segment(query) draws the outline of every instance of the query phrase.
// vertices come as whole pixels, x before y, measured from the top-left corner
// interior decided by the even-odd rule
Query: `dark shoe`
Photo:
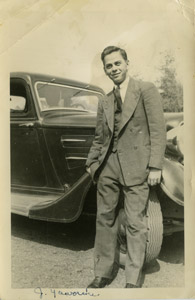
[[[141,287],[130,283],[127,283],[125,287],[126,288],[139,288]]]
[[[99,276],[95,277],[95,279],[91,282],[87,288],[103,288],[111,282],[111,279],[102,277],[97,277]]]

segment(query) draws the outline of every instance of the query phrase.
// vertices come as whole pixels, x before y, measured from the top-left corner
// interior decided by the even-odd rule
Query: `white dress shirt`
[[[120,93],[122,102],[124,103],[126,93],[129,81],[129,80],[130,79],[128,75],[125,80],[121,83],[119,87],[120,87]],[[115,89],[117,87],[115,84]]]

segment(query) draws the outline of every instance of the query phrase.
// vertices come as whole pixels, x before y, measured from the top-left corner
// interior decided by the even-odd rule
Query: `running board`
[[[57,200],[62,194],[57,193],[53,194],[32,194],[11,192],[11,212],[17,214],[22,215],[28,217],[29,215],[29,211],[31,210],[33,206],[40,205],[48,205]]]

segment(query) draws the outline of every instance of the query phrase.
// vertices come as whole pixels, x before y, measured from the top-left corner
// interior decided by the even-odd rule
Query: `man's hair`
[[[120,52],[121,55],[124,59],[126,61],[128,60],[126,51],[124,49],[114,46],[109,46],[105,48],[101,54],[101,59],[104,64],[104,60],[105,56],[111,54],[113,52]]]

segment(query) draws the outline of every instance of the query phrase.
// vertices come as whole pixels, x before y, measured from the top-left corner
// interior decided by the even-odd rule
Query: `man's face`
[[[121,84],[126,78],[128,70],[128,61],[124,60],[124,59],[118,50],[109,54],[104,57],[104,69],[107,76],[117,85]]]

